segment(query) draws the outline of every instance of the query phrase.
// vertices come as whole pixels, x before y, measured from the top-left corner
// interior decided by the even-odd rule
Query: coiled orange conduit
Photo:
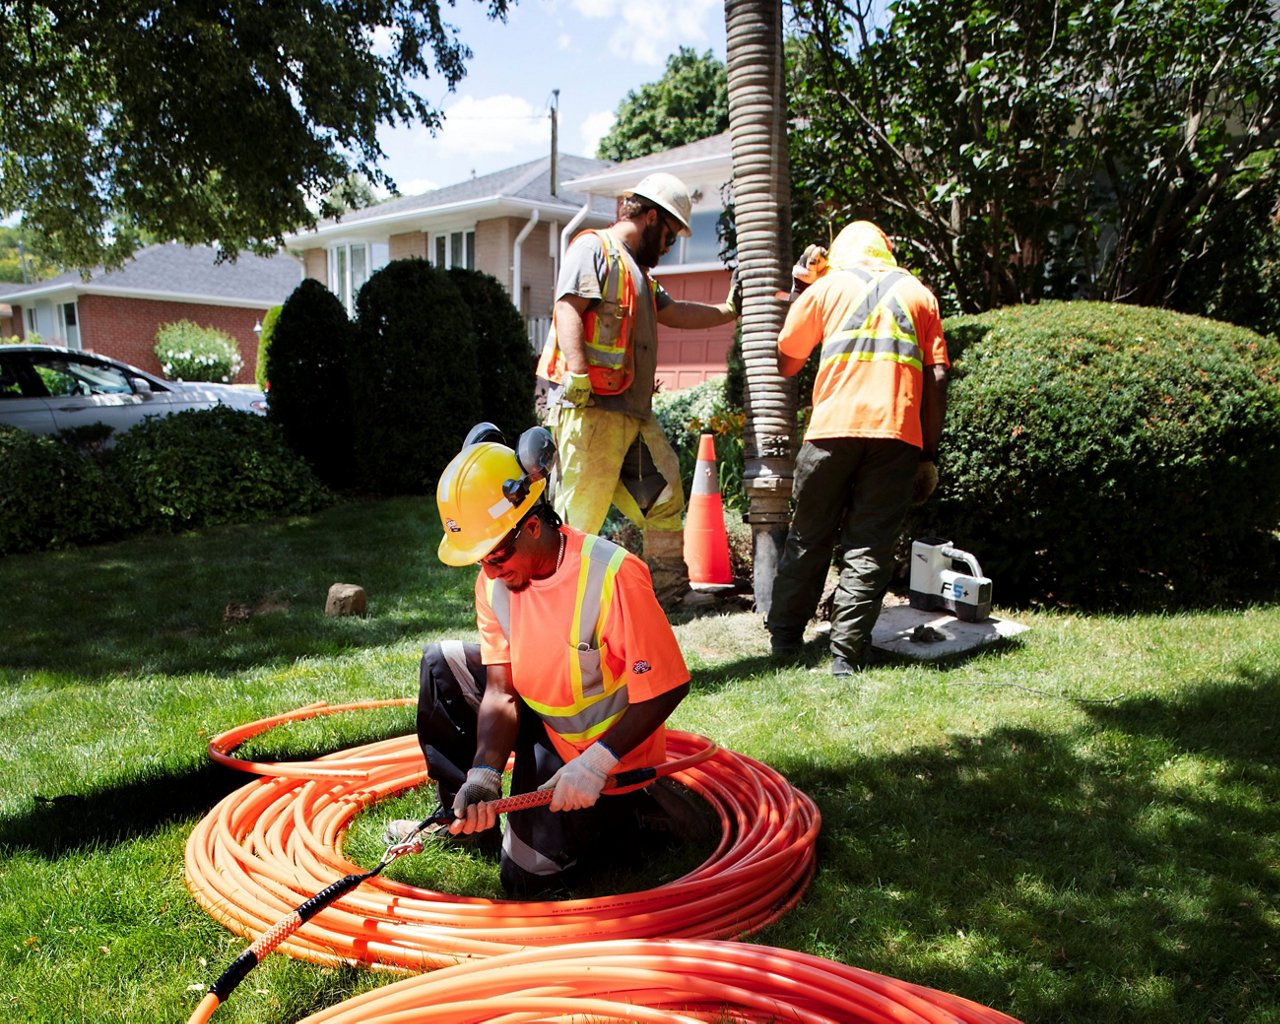
[[[798,952],[740,943],[699,940],[631,940],[562,945],[551,949],[532,949],[454,966],[377,989],[305,1018],[300,1024],[371,1024],[411,1021],[415,1024],[479,1024],[483,1022],[578,1020],[685,1024],[736,1021],[766,1022],[789,1021],[825,1024],[1018,1024],[1012,1017],[959,997]]]
[[[647,892],[572,901],[525,903],[456,897],[376,878],[322,911],[279,948],[294,956],[326,964],[351,963],[390,970],[441,968],[323,1010],[300,1024],[376,1024],[378,1020],[461,1022],[555,1020],[588,1013],[600,1020],[667,1022],[782,1020],[879,1024],[1018,1024],[1012,1018],[969,1000],[793,951],[701,939],[754,933],[794,906],[812,878],[819,817],[813,802],[760,762],[718,749],[709,755],[703,738],[670,731],[668,756],[683,766],[674,777],[708,801],[721,821],[723,838],[707,862],[681,879]],[[354,815],[374,802],[427,780],[415,740],[406,736],[300,764],[245,762],[229,754],[244,739],[284,721],[412,700],[337,705],[317,704],[229,731],[210,741],[210,754],[226,765],[270,776],[227,796],[193,832],[186,849],[186,882],[198,902],[232,930],[253,938],[336,878],[360,870],[340,856],[341,835]],[[217,1003],[209,999],[191,1020],[207,1020]]]
[[[737,937],[756,932],[795,905],[813,876],[819,815],[813,802],[765,764],[717,748],[705,759],[673,773],[673,777],[708,801],[720,820],[723,836],[708,860],[686,876],[652,890],[578,900],[526,902],[459,897],[376,877],[319,913],[280,946],[281,951],[322,964],[351,964],[416,971],[450,964],[465,956],[493,956],[517,949],[600,938]],[[226,796],[194,830],[185,849],[186,883],[198,902],[230,929],[252,939],[338,877],[361,869],[342,858],[341,837],[352,818],[364,808],[426,780],[421,753],[412,735],[361,746],[308,764],[254,764],[248,769],[273,773]],[[696,760],[709,741],[671,729],[668,734],[668,761]],[[315,706],[234,730],[240,740],[284,720],[353,709],[363,705]],[[222,761],[232,744],[223,735],[210,742]]]

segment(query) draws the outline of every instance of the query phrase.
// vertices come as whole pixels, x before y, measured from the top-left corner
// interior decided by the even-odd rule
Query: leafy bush
[[[267,373],[267,354],[270,348],[273,332],[282,310],[283,306],[273,306],[266,311],[260,322],[260,328],[255,366],[255,382],[258,388],[264,392],[269,389],[269,377]]]
[[[289,447],[278,427],[262,417],[221,407],[144,420],[117,438],[112,461],[145,526],[173,530],[310,512],[328,503],[330,496],[306,464]]]
[[[714,434],[719,486],[724,507],[746,511],[747,503],[743,483],[744,454],[743,449],[744,414],[726,401],[726,380],[717,378],[705,381],[693,387],[672,392],[660,391],[654,395],[653,411],[680,460],[681,476],[687,497],[690,491],[701,434],[705,432]]]
[[[288,297],[272,327],[264,365],[268,382],[268,418],[278,424],[291,448],[305,459],[325,483],[334,488],[351,485],[356,474],[348,365],[359,337],[341,302],[319,282],[307,278]],[[263,338],[269,335],[264,323]]]
[[[499,281],[489,274],[454,267],[448,271],[448,276],[468,306],[475,334],[479,377],[482,382],[481,405],[478,419],[494,422],[513,445],[522,431],[534,423],[535,357],[524,321]]]
[[[382,493],[422,493],[430,491],[443,468],[457,452],[468,429],[479,419],[482,401],[474,328],[468,306],[446,270],[437,270],[423,259],[393,261],[371,276],[360,291],[357,302],[358,341],[349,366],[357,460],[362,485]]]
[[[243,365],[237,343],[225,332],[216,328],[199,326],[188,319],[161,325],[157,331],[154,350],[164,373],[168,378],[186,381],[210,381],[228,383],[235,379]]]
[[[1266,570],[1273,533],[1280,521],[1280,346],[1247,330],[1167,311],[1084,302],[1013,308],[949,319],[945,324],[954,366],[939,467],[941,482],[935,499],[913,514],[908,536],[940,535],[977,554],[1002,603],[1038,602],[1101,607],[1175,606],[1223,599],[1239,581]]]
[[[129,528],[134,521],[122,491],[94,460],[54,437],[35,435],[12,427],[0,426],[0,476],[6,483],[0,490],[0,555],[68,546],[114,537]]]

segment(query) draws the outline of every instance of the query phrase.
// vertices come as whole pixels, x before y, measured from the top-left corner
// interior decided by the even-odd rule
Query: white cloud
[[[536,109],[528,100],[510,95],[497,95],[481,99],[465,94],[457,102],[446,108],[443,126],[433,144],[446,154],[490,154],[524,152],[532,145],[549,140],[550,130],[547,109]]]
[[[580,147],[576,152],[589,156],[594,156],[600,141],[613,125],[616,119],[615,113],[609,111],[604,111],[591,114],[581,121],[579,127]]]

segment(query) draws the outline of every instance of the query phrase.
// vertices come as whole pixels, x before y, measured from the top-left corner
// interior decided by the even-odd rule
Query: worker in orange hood
[[[876,224],[861,220],[845,226],[825,253],[810,246],[796,269],[796,295],[778,339],[778,371],[788,377],[798,373],[815,347],[821,345],[821,358],[813,392],[813,413],[794,469],[794,512],[765,619],[775,656],[788,659],[801,653],[805,627],[816,611],[834,548],[840,550],[839,581],[834,597],[830,643],[833,675],[850,676],[865,663],[871,636],[892,571],[894,546],[910,503],[925,501],[938,482],[935,463],[945,410],[948,360],[937,300],[931,291],[896,261],[890,240]]]

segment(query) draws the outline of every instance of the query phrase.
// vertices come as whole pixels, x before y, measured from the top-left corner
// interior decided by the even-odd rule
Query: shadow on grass
[[[1087,709],[1089,724],[1059,735],[1012,727],[899,756],[816,768],[804,762],[774,765],[818,802],[824,817],[818,878],[802,906],[759,936],[761,942],[812,949],[871,970],[964,995],[1030,1021],[1275,1021],[1274,995],[1280,974],[1280,920],[1276,915],[1280,806],[1275,799],[1280,761],[1280,679],[1244,677],[1239,684],[1203,683],[1175,701],[1144,699]]]
[[[0,558],[0,589],[11,596],[0,641],[0,669],[34,671],[81,680],[125,674],[227,673],[314,656],[327,656],[439,633],[474,629],[473,573],[444,567],[434,555],[440,532],[426,498],[339,505],[315,516],[212,529],[176,536],[150,536],[77,550]],[[331,617],[323,614],[328,590],[334,582],[358,583],[369,598],[367,616]]]
[[[228,794],[261,778],[257,775],[232,769],[211,761],[189,771],[160,774],[104,786],[81,793],[53,792],[34,795],[27,812],[0,817],[0,848],[29,851],[50,859],[75,851],[95,850],[151,835],[179,820],[201,818]],[[321,746],[309,744],[295,748],[284,746],[258,753],[265,760],[289,762],[307,760],[400,735],[400,728],[348,732],[340,743]]]

